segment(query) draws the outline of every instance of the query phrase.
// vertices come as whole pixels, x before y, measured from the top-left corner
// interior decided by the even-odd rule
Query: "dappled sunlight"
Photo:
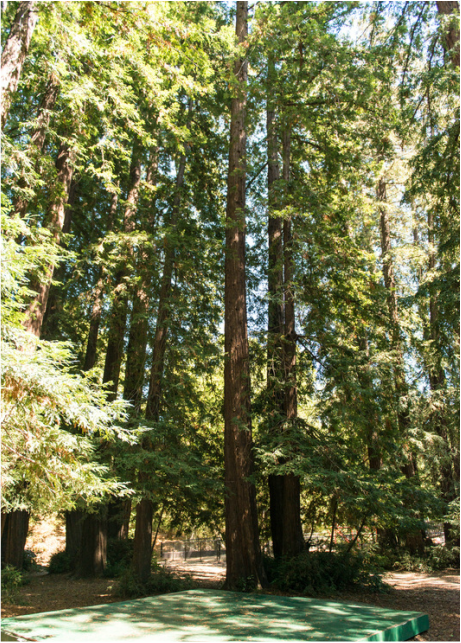
[[[122,640],[126,639],[151,640],[153,636],[161,637],[161,641],[291,641],[342,640],[346,641],[369,640],[382,640],[383,631],[392,630],[400,638],[392,640],[405,640],[428,628],[428,617],[416,612],[401,612],[364,605],[342,603],[295,597],[278,597],[209,590],[193,590],[184,592],[130,601],[3,620],[3,626],[7,631],[39,638],[45,637],[51,641],[96,640]]]

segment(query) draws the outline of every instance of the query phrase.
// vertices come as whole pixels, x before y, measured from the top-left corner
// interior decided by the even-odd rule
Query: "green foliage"
[[[8,565],[2,569],[1,578],[2,599],[6,602],[13,602],[17,600],[19,589],[24,583],[25,579],[23,573],[12,566]]]
[[[60,551],[62,552],[57,552],[51,557],[48,568],[49,573],[52,574],[68,573],[72,572],[75,568],[76,561],[75,558],[65,551]]]
[[[265,566],[269,581],[273,586],[282,591],[291,591],[312,596],[323,594],[327,595],[353,588],[366,587],[373,591],[379,591],[384,588],[379,574],[371,564],[368,556],[361,552],[348,553],[344,552],[319,552],[304,552],[295,558],[278,560],[271,558],[265,558]]]
[[[441,571],[449,569],[459,569],[460,563],[460,547],[455,547],[449,548],[444,545],[434,545],[427,548],[424,556],[413,555],[407,551],[400,550],[388,551],[381,555],[376,557],[376,564],[380,566],[383,570],[392,571],[402,571],[430,573],[436,571]]]
[[[109,539],[107,543],[107,561],[104,576],[111,578],[117,578],[123,575],[128,571],[132,561],[133,551],[133,540],[129,539]]]
[[[117,590],[118,595],[122,598],[134,598],[151,595],[162,594],[181,591],[186,591],[192,588],[193,584],[191,579],[187,577],[178,577],[175,573],[160,565],[156,565],[153,569],[149,580],[145,583],[140,582],[131,569],[126,570],[120,578]]]

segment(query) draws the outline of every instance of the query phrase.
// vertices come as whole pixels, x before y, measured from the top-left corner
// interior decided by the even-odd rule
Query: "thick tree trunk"
[[[24,559],[24,550],[27,536],[30,514],[26,511],[13,511],[6,514],[3,531],[1,547],[2,553],[2,563],[5,565],[11,565],[22,571]]]
[[[143,497],[136,507],[136,521],[134,545],[133,560],[133,570],[136,576],[141,582],[145,582],[149,579],[151,567],[152,549],[152,531],[153,509],[153,502],[149,499]]]
[[[89,578],[102,575],[105,568],[107,557],[107,506],[102,506],[97,513],[86,514],[82,524],[82,533],[77,568],[77,575],[82,578]]]
[[[450,28],[445,35],[445,48],[447,52],[449,52],[453,64],[456,68],[460,66],[460,36],[459,23],[458,25]],[[459,1],[441,1],[437,0],[438,13],[442,15],[452,15],[455,11],[459,14]]]
[[[277,181],[281,178],[278,157],[278,144],[275,123],[275,114],[272,95],[272,85],[275,68],[273,60],[269,57],[268,67],[267,130],[268,165],[268,195],[269,209],[268,232],[268,334],[267,345],[268,359],[267,380],[269,433],[276,435],[280,430],[284,420],[283,361],[282,335],[284,330],[283,325],[283,256],[282,219],[273,215],[273,211],[277,208],[278,202],[275,191]],[[270,520],[274,557],[282,557],[283,527],[283,493],[284,481],[283,476],[269,474]]]
[[[129,527],[131,512],[131,499],[124,499],[120,500],[115,500],[110,502],[108,506],[108,520],[107,535],[108,539],[124,540],[128,538]]]
[[[56,195],[50,207],[45,224],[48,229],[52,232],[55,242],[59,244],[63,227],[65,222],[66,210],[73,173],[73,168],[72,163],[74,154],[66,144],[62,144],[60,148],[56,162],[57,173],[56,186]],[[25,329],[37,336],[40,337],[44,317],[46,310],[51,284],[55,268],[51,265],[45,278],[39,282],[31,283],[31,289],[37,293],[35,297],[28,307],[27,314],[24,324]]]
[[[103,300],[107,279],[107,273],[101,266],[96,285],[94,289],[94,297],[90,317],[90,325],[83,369],[85,371],[91,370],[95,366],[97,358],[97,345],[102,309]],[[118,194],[114,191],[109,212],[107,230],[109,233],[111,231],[115,220],[118,202]]]
[[[284,261],[285,330],[284,353],[285,387],[285,398],[284,402],[285,416],[288,423],[288,429],[296,421],[298,413],[297,406],[296,351],[297,337],[295,327],[295,308],[293,288],[293,253],[292,220],[289,218],[284,220],[283,227]],[[301,490],[299,477],[292,474],[284,476],[283,538],[282,549],[284,556],[294,556],[300,553],[304,547],[300,510],[300,498]],[[291,134],[287,127],[283,133],[283,177],[287,191],[290,178]]]
[[[65,264],[61,263],[56,269],[53,278],[59,284],[51,284],[49,296],[42,326],[41,337],[47,340],[59,340],[59,322],[63,309],[63,300],[61,286],[65,276],[66,268]],[[69,190],[69,194],[65,210],[65,216],[62,230],[62,234],[68,234],[71,230],[73,210],[78,194],[78,184],[73,177]],[[66,245],[61,244],[64,248]]]
[[[121,267],[116,279],[117,285],[109,325],[109,335],[103,377],[103,383],[113,382],[108,388],[109,392],[108,401],[116,398],[123,354],[123,347],[127,314],[127,295],[124,278],[127,274],[127,268],[126,264]],[[88,514],[83,525],[82,544],[79,571],[80,575],[87,577],[100,575],[105,568],[107,553],[107,505],[98,514]],[[124,215],[124,233],[130,233],[134,231],[136,225],[135,218],[137,207],[141,174],[141,164],[137,149],[135,145],[130,171],[130,186],[127,197]],[[115,213],[116,205],[115,195],[111,207],[111,213]],[[92,361],[90,357],[86,361],[89,365]],[[101,302],[102,293],[97,299]]]
[[[35,26],[38,18],[37,7],[37,2],[30,0],[17,3],[17,9],[10,32],[3,48],[1,56],[1,69],[0,73],[1,95],[1,127],[4,128],[11,103],[13,94],[17,89],[22,69],[30,44]]]
[[[125,261],[116,277],[116,285],[109,326],[108,340],[103,378],[104,383],[113,382],[107,389],[111,392],[107,399],[112,400],[116,398],[123,355],[124,340],[128,310],[128,293],[125,278],[128,274],[128,269]],[[128,234],[133,232],[136,227],[135,217],[139,195],[139,190],[141,178],[141,163],[137,147],[135,147],[130,171],[130,187],[127,197],[124,216],[124,231]],[[131,255],[131,248],[126,251]]]
[[[235,62],[234,71],[237,81],[236,95],[232,98],[226,222],[225,281],[225,369],[224,373],[225,459],[225,479],[227,490],[225,505],[226,527],[226,551],[227,569],[225,586],[228,590],[252,584],[265,585],[266,581],[261,556],[258,530],[255,487],[249,479],[253,471],[253,461],[250,407],[250,383],[245,280],[245,192],[246,170],[246,134],[245,129],[247,61],[239,58]],[[239,43],[246,43],[248,3],[240,0],[237,4],[236,32]]]
[[[72,562],[74,569],[77,563],[80,551],[82,536],[82,527],[86,514],[80,510],[73,510],[65,513],[66,533],[66,543],[65,548],[66,554],[68,554]]]
[[[440,473],[440,485],[442,498],[447,505],[456,498],[456,479],[455,475],[456,467],[456,459],[450,446],[447,423],[443,411],[435,410],[432,419],[435,431],[443,442],[446,452],[445,457],[441,458]],[[445,383],[445,374],[442,364],[442,355],[440,343],[438,320],[438,302],[435,294],[431,292],[429,302],[429,336],[435,359],[429,360],[428,372],[431,392],[436,394],[444,389]],[[433,272],[436,268],[436,255],[433,212],[430,208],[428,215],[428,232],[429,254],[428,269]],[[452,528],[449,523],[444,523],[445,542],[449,545],[453,544]]]
[[[143,388],[145,376],[145,366],[148,336],[149,290],[151,275],[148,254],[141,248],[138,263],[138,273],[140,282],[134,292],[129,336],[126,359],[124,399],[130,402],[133,406],[131,414],[135,416],[139,415],[143,396]],[[151,155],[151,161],[147,171],[146,180],[152,187],[156,186],[158,169],[158,149],[154,149]],[[150,215],[144,223],[150,231],[155,227],[155,203],[151,202]]]
[[[408,391],[404,369],[398,313],[396,286],[391,251],[391,245],[390,224],[386,202],[387,198],[385,180],[380,178],[377,189],[377,198],[379,202],[381,241],[384,280],[387,293],[387,298],[390,326],[390,340],[392,349],[394,353],[394,376],[397,407],[397,417],[400,436],[406,441],[406,435],[410,422],[408,414],[402,405],[402,398],[407,397]],[[424,549],[424,539],[421,530],[405,534],[407,548],[414,553],[421,553]],[[416,475],[417,468],[414,454],[407,447],[406,452],[406,461],[401,470],[409,480]]]
[[[152,364],[146,408],[146,419],[158,422],[160,411],[162,382],[164,370],[164,363],[168,331],[170,294],[172,282],[175,247],[165,236],[165,258],[158,306],[156,330],[153,348]],[[143,582],[149,577],[152,552],[152,527],[153,507],[152,500],[143,498],[137,507],[134,547],[134,571],[138,578]],[[178,218],[181,200],[181,189],[183,185],[186,162],[186,158],[184,154],[180,160],[176,180],[176,188],[170,220],[170,226],[175,227]]]

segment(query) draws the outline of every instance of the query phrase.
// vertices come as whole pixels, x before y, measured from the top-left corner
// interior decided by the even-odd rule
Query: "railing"
[[[160,559],[174,561],[178,560],[200,559],[214,557],[218,563],[225,554],[225,548],[221,538],[212,538],[210,539],[178,540],[161,542],[155,549]]]

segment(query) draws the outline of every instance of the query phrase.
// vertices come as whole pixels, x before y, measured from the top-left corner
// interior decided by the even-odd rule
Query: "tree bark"
[[[109,503],[108,508],[108,520],[107,535],[108,539],[126,540],[128,537],[130,517],[131,515],[131,499],[125,499],[119,500],[117,499]]]
[[[435,431],[443,442],[447,454],[442,458],[440,468],[440,485],[442,498],[447,505],[456,498],[456,457],[451,451],[446,418],[441,410],[434,410],[432,420]],[[438,303],[436,294],[431,292],[429,300],[429,336],[435,359],[429,359],[428,372],[431,392],[435,394],[443,390],[445,386],[445,372],[442,365],[442,355],[440,343],[440,336],[438,322]],[[429,208],[427,224],[428,232],[429,254],[428,267],[431,272],[436,269],[436,243],[434,229],[434,212]],[[452,529],[450,523],[444,523],[444,530],[445,540],[447,545],[453,544]]]
[[[267,131],[268,166],[268,202],[269,208],[268,231],[268,334],[267,345],[268,359],[267,378],[269,433],[277,435],[284,420],[283,361],[282,337],[283,331],[283,257],[282,219],[272,214],[278,203],[276,192],[276,185],[280,178],[280,170],[278,158],[278,145],[275,122],[276,116],[272,91],[275,70],[274,59],[270,56],[268,64]],[[274,556],[277,558],[282,556],[283,528],[283,493],[284,481],[283,476],[270,474],[268,480],[270,504],[270,522]]]
[[[37,6],[37,2],[31,0],[17,3],[17,9],[12,26],[1,55],[1,69],[0,73],[1,95],[1,127],[4,128],[9,111],[13,95],[17,89],[23,65],[29,48],[33,33],[38,17]]]
[[[245,125],[247,68],[248,64],[244,56],[235,60],[234,69],[237,85],[232,101],[226,219],[225,282],[225,338],[224,405],[225,427],[225,480],[227,491],[225,502],[226,530],[226,549],[227,569],[225,587],[231,589],[266,583],[260,549],[257,518],[255,487],[249,479],[253,471],[253,461],[250,407],[250,383],[245,280],[245,193],[246,171],[246,136]],[[236,34],[239,43],[243,45],[247,38],[247,24],[248,2],[237,1]]]
[[[456,68],[460,66],[460,34],[459,25],[450,28],[445,35],[445,50],[450,53],[450,57],[453,64]],[[441,1],[437,0],[436,4],[437,4],[438,13],[442,15],[452,15],[455,11],[459,14],[459,1]]]
[[[168,327],[169,323],[170,295],[173,273],[175,248],[166,236],[164,240],[165,250],[164,265],[158,306],[156,330],[153,348],[152,366],[150,376],[148,397],[146,407],[146,420],[158,421],[160,414],[161,395],[165,353],[167,344]],[[135,573],[142,583],[149,577],[152,553],[152,528],[153,504],[151,499],[143,498],[138,504],[136,510],[136,519],[133,566]],[[183,185],[186,162],[186,155],[181,155],[176,180],[175,192],[170,220],[170,227],[176,226],[180,208],[181,198],[181,189]],[[141,473],[141,480],[147,474]],[[149,448],[147,442],[144,447]]]
[[[115,293],[109,324],[108,342],[107,347],[103,378],[104,383],[112,382],[108,387],[110,393],[107,399],[112,400],[116,398],[123,355],[124,338],[125,334],[128,309],[128,294],[125,279],[128,275],[127,259],[125,258],[117,275]],[[127,197],[124,216],[124,231],[128,234],[133,232],[136,227],[135,217],[139,195],[139,189],[141,178],[141,165],[140,156],[135,144],[130,172],[130,187]],[[131,256],[131,247],[126,250]]]
[[[66,214],[66,205],[68,200],[73,172],[72,162],[74,158],[74,154],[67,144],[61,144],[56,163],[57,172],[56,185],[56,195],[52,202],[47,215],[46,226],[52,233],[56,244],[59,244]],[[40,336],[55,267],[50,266],[46,276],[42,281],[34,280],[31,287],[37,294],[28,307],[24,324],[25,329],[40,338]]]
[[[66,533],[66,539],[65,550],[71,559],[71,563],[74,569],[77,563],[80,551],[82,536],[82,527],[86,514],[80,510],[73,510],[65,513]]]
[[[47,340],[59,340],[59,322],[63,307],[63,300],[61,286],[65,276],[66,268],[65,264],[61,263],[55,271],[54,278],[59,284],[51,284],[49,296],[42,326],[41,337]],[[78,184],[73,177],[69,190],[69,194],[65,210],[65,216],[62,231],[63,234],[68,234],[71,230],[73,210],[78,194]],[[66,245],[61,244],[64,248]]]
[[[30,515],[28,511],[11,511],[6,515],[2,538],[2,564],[13,566],[19,570],[23,569],[25,543],[26,543]]]
[[[151,278],[148,254],[141,248],[138,263],[138,271],[139,283],[134,292],[128,345],[126,359],[124,395],[124,399],[130,402],[133,406],[131,413],[135,416],[139,415],[143,396],[143,388],[145,376],[145,366],[148,335],[149,289]],[[157,182],[158,164],[158,148],[152,151],[151,160],[147,173],[146,180],[153,188]],[[150,231],[155,226],[154,203],[152,202],[150,215],[145,223]]]
[[[405,440],[410,421],[407,412],[402,406],[401,402],[402,398],[407,396],[408,390],[405,378],[398,313],[396,286],[391,251],[390,225],[386,203],[387,198],[385,181],[382,177],[377,184],[377,198],[379,202],[381,241],[384,280],[387,293],[387,299],[390,327],[390,341],[394,356],[394,375],[397,410],[397,418],[400,436]],[[421,553],[424,549],[424,539],[421,530],[405,534],[407,548],[414,553]],[[416,459],[410,449],[406,447],[406,461],[401,469],[408,480],[415,476],[417,471]]]
[[[2,511],[1,514],[1,537],[3,537],[4,529],[7,522],[8,515],[7,513]]]
[[[94,291],[94,297],[90,317],[90,324],[85,355],[83,370],[88,371],[95,367],[97,357],[97,345],[102,309],[103,299],[105,291],[107,279],[107,271],[101,266]],[[111,231],[115,220],[118,202],[118,195],[115,191],[112,196],[108,219],[107,232]]]
[[[284,404],[285,416],[288,423],[288,431],[296,421],[298,413],[297,406],[296,348],[297,339],[295,325],[295,308],[293,288],[294,267],[293,260],[293,249],[292,222],[291,217],[284,220],[283,225],[283,234],[284,256],[285,336],[284,344],[285,396]],[[282,545],[283,556],[294,556],[300,553],[304,547],[304,541],[300,513],[301,506],[300,501],[301,488],[299,475],[289,474],[284,476],[283,536]],[[291,154],[291,133],[288,127],[283,131],[283,177],[285,184],[285,189],[289,190]]]
[[[141,582],[145,582],[149,579],[151,567],[152,549],[152,531],[153,509],[153,504],[150,499],[142,498],[136,508],[136,521],[134,545],[133,560],[133,570],[136,576]]]
[[[107,554],[107,506],[101,506],[98,512],[85,515],[82,525],[82,532],[80,548],[77,567],[77,575],[82,578],[90,578],[102,575],[106,566]]]

